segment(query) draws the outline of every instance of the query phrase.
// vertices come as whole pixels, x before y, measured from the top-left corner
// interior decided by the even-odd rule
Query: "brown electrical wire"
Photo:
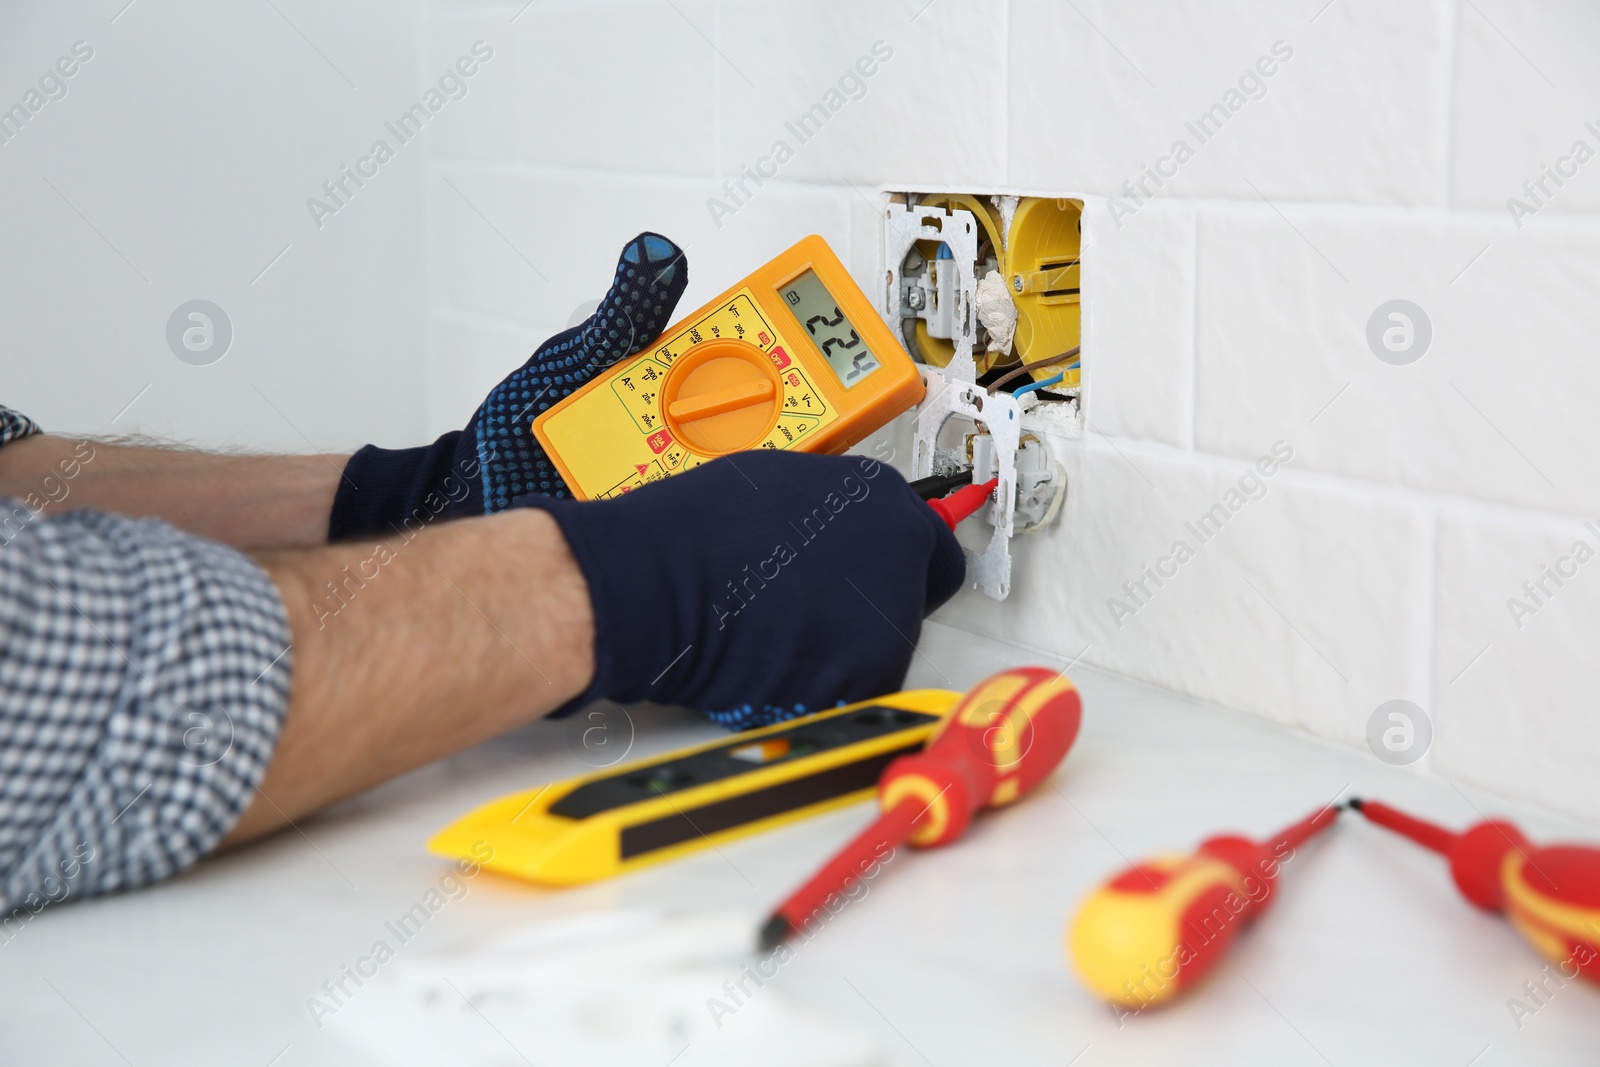
[[[988,386],[988,393],[992,395],[996,393],[1001,386],[1014,379],[1035,370],[1050,367],[1063,362],[1068,362],[1079,355],[1082,346],[1076,346],[1062,354],[1029,364],[1025,364],[1003,375]]]

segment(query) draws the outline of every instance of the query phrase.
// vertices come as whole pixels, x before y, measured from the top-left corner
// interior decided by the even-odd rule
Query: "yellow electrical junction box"
[[[533,421],[532,431],[578,499],[603,499],[619,495],[726,454],[762,447],[839,454],[921,400],[925,389],[916,366],[822,237],[809,235],[673,326],[634,356],[622,360]]]

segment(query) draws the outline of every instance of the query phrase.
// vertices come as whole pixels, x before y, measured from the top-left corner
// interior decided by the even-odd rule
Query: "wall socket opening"
[[[982,548],[972,544],[977,529],[964,531],[968,581],[996,601],[1008,597],[1012,582],[1011,537],[1047,528],[1060,512],[1067,488],[1065,470],[1036,431],[1048,427],[1081,432],[1082,337],[1081,268],[1083,202],[1077,199],[960,192],[889,192],[883,206],[884,272],[877,302],[884,319],[919,363],[926,394],[917,407],[910,467],[911,478],[962,473],[977,483],[995,480],[992,500],[984,515],[991,532]]]
[[[962,380],[1012,391],[1037,382],[1036,402],[1077,404],[1082,382],[1081,358],[1067,354],[1080,345],[1082,330],[1081,281],[1082,201],[1069,198],[999,195],[968,192],[890,192],[885,213],[886,276],[881,310],[914,358]]]

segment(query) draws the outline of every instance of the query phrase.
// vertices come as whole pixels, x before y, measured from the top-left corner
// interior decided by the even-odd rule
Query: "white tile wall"
[[[1091,203],[1083,229],[1083,257],[1096,267],[1083,278],[1085,333],[1092,339],[1094,358],[1084,362],[1085,410],[1089,429],[1101,434],[1157,441],[1181,448],[1191,447],[1194,441],[1196,212],[1189,207],[1153,202],[1117,226],[1104,207]]]
[[[1440,772],[1568,809],[1592,813],[1600,809],[1600,777],[1594,773],[1594,754],[1600,750],[1600,716],[1595,715],[1595,698],[1600,689],[1600,657],[1595,654],[1596,619],[1600,616],[1600,521],[1590,530],[1587,519],[1525,514],[1470,507],[1445,508],[1439,529],[1437,594],[1434,605],[1438,630],[1434,653],[1436,743],[1433,760]]]
[[[716,106],[717,85],[725,67],[709,49],[716,23],[713,5],[705,0],[674,0],[673,4],[643,1],[594,4],[534,4],[509,29],[520,82],[519,90],[525,110],[523,129],[506,132],[522,161],[625,172],[709,175],[716,171],[718,124]]]
[[[1199,230],[1196,438],[1201,449],[1244,455],[1278,435],[1303,445],[1306,465],[1348,476],[1552,509],[1585,511],[1600,508],[1600,427],[1587,415],[1600,405],[1600,363],[1581,357],[1600,330],[1600,227],[1589,219],[1519,232],[1494,216],[1417,213],[1375,216],[1285,206],[1283,214],[1255,205],[1210,209]],[[1432,342],[1418,363],[1398,367],[1377,360],[1368,345],[1367,322],[1379,305],[1397,297],[1418,303],[1432,324]]]
[[[1592,121],[1600,131],[1600,69],[1593,61],[1593,43],[1600,34],[1600,9],[1581,0],[1554,0],[1534,6],[1499,0],[1475,0],[1461,9],[1453,100],[1454,159],[1451,176],[1452,205],[1492,210],[1508,221],[1512,218],[1506,202],[1513,196],[1545,213],[1521,186],[1542,176],[1545,167],[1555,168],[1579,140],[1600,154],[1600,133],[1585,127]],[[1591,158],[1587,164],[1561,163],[1574,177],[1561,177],[1561,186],[1547,179],[1544,191],[1536,191],[1551,212],[1592,211],[1600,206],[1600,169]]]
[[[1423,703],[1428,695],[1432,522],[1425,510],[1392,495],[1375,496],[1333,481],[1303,476],[1297,452],[1263,478],[1254,465],[1275,443],[1248,459],[1221,459],[1093,435],[1075,447],[1066,447],[1070,492],[1061,521],[1047,531],[1016,540],[1016,580],[1001,623],[1001,637],[1151,681],[1343,740],[1359,742],[1369,713],[1385,700],[1401,696]],[[1222,505],[1208,524],[1201,518]]]
[[[433,2],[426,36],[433,66],[480,35],[501,49],[464,106],[431,134],[432,423],[453,427],[483,387],[605,285],[616,247],[639,228],[657,228],[689,247],[692,305],[808,231],[825,234],[864,285],[880,276],[876,199],[883,187],[1004,189],[1086,197],[1086,438],[1054,441],[1070,469],[1071,491],[1059,526],[1016,543],[1018,581],[1003,605],[967,591],[938,615],[957,626],[1058,653],[1359,745],[1371,710],[1393,697],[1419,702],[1435,719],[1431,771],[1600,818],[1600,790],[1584,772],[1600,753],[1600,719],[1593,715],[1600,559],[1588,564],[1519,631],[1504,600],[1583,536],[1582,519],[1600,515],[1600,360],[1600,158],[1587,163],[1519,227],[1504,202],[1584,138],[1598,154],[1600,15],[1580,0],[1526,6],[1503,0],[1170,3],[1097,0],[804,0],[779,6],[729,0]],[[1151,566],[1279,440],[1295,454],[1136,614],[1115,624],[1106,602]],[[1433,331],[1427,354],[1406,367],[1379,361],[1366,340],[1373,311],[1394,298],[1420,305]],[[782,139],[793,154],[719,226],[710,204]],[[1158,188],[1146,176],[1181,138],[1195,151]],[[786,124],[819,102],[830,117],[804,144]],[[1186,125],[1220,102],[1229,116],[1203,143]],[[878,40],[893,53],[857,81],[848,75]],[[1282,41],[1270,77],[1239,80]],[[892,451],[906,436],[897,426],[871,444]]]
[[[1010,18],[1010,183],[1022,188],[1066,186],[1121,196],[1123,181],[1137,181],[1181,140],[1194,152],[1164,190],[1168,195],[1417,204],[1437,201],[1445,115],[1444,76],[1449,66],[1447,0],[1398,4],[1361,0],[1331,4],[1311,21],[1321,4],[1272,4],[1249,0],[1197,5],[1039,0],[1014,0]],[[1225,120],[1200,128],[1199,117],[1219,103],[1228,109]]]
[[[450,309],[535,325],[547,336],[564,328],[571,312],[582,302],[598,299],[610,284],[618,254],[627,240],[644,229],[669,236],[687,250],[690,282],[681,306],[686,312],[718,294],[724,286],[808,233],[820,233],[849,260],[852,197],[838,189],[791,182],[769,182],[732,215],[714,220],[705,203],[719,192],[714,180],[575,170],[551,167],[467,165],[441,161],[434,169],[432,188],[434,255],[442,282],[434,297]]]
[[[206,445],[300,451],[411,443],[420,421],[426,309],[423,236],[425,148],[406,145],[340,211],[317,228],[305,203],[383,135],[383,122],[418,99],[418,26],[381,3],[222,6],[178,0],[157,5],[12,5],[0,34],[0,109],[13,105],[78,40],[95,52],[67,83],[67,95],[44,106],[0,151],[0,324],[0,397],[57,432],[105,435],[144,433]],[[181,303],[204,298],[221,306],[235,327],[232,348],[212,366],[180,362],[166,346],[166,320]]]
[[[720,6],[720,46],[726,58],[719,100],[723,110],[721,163],[724,173],[733,174],[783,139],[795,152],[782,171],[784,178],[871,186],[888,181],[936,185],[993,184],[1004,179],[1005,141],[1005,5],[993,3],[860,2],[856,0],[804,0],[781,9],[726,2]],[[819,103],[833,111],[827,119],[801,128],[800,117]]]
[[[507,368],[519,365],[544,337],[535,327],[458,312],[441,312],[431,317],[428,345],[431,351],[442,355],[429,363],[426,380],[427,402],[427,431],[422,437],[429,438],[465,427],[489,391],[508,373]]]
[[[468,95],[429,133],[431,152],[440,158],[464,161],[511,163],[524,159],[527,152],[527,137],[536,136],[542,125],[539,117],[550,112],[539,106],[537,98],[525,92],[529,48],[515,28],[533,17],[532,10],[514,25],[503,11],[465,10],[453,16],[431,19],[427,25],[425,62],[421,73],[424,80],[435,81],[480,41],[493,53],[487,61],[476,63],[477,71],[467,80]]]

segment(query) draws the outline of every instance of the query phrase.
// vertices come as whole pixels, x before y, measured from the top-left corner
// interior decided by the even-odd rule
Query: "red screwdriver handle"
[[[1335,822],[1340,808],[1329,805],[1263,842],[1236,835],[1222,835],[1206,840],[1194,854],[1156,857],[1120,872],[1086,897],[1067,932],[1067,949],[1086,985],[1108,1000],[1135,1009],[1170,1001],[1200,981],[1226,954],[1236,935],[1257,918],[1270,901],[1280,868],[1301,842]]]
[[[1070,750],[1081,723],[1081,700],[1073,684],[1057,672],[1031,667],[1002,672],[974,688],[939,729],[922,753],[901,757],[887,767],[880,781],[880,806],[887,812],[909,799],[919,800],[924,809],[908,839],[912,844],[924,847],[947,844],[962,836],[977,809],[1011,804],[1050,774]]]
[[[1499,868],[1505,915],[1517,930],[1545,958],[1558,966],[1568,977],[1574,968],[1587,980],[1600,984],[1600,849],[1582,845],[1555,845],[1509,850]]]

